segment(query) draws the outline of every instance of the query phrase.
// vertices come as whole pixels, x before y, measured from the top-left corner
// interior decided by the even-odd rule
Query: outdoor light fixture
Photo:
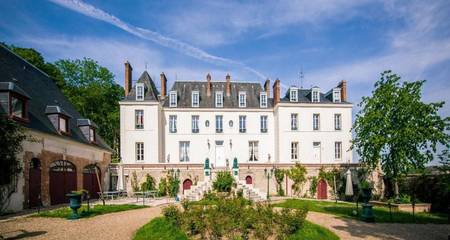
[[[229,142],[230,148],[231,150],[232,148],[232,140],[231,138]]]
[[[265,175],[267,178],[267,198],[268,202],[270,200],[269,191],[269,183],[270,179],[273,175],[274,171],[274,167],[270,169],[270,172],[266,167],[264,170]]]

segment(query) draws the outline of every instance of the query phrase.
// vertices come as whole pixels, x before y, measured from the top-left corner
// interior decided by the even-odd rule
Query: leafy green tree
[[[213,183],[213,189],[220,192],[230,192],[232,188],[234,183],[234,179],[230,172],[226,171],[220,171],[217,173],[217,177],[216,179]]]
[[[98,62],[88,58],[81,60],[60,60],[55,63],[56,67],[61,73],[64,78],[65,86],[62,90],[64,94],[72,103],[81,114],[81,115],[94,121],[99,127],[98,132],[115,151],[116,154],[112,157],[118,158],[118,153],[120,132],[119,107],[118,103],[124,95],[123,88],[114,82],[114,75],[106,68],[99,65]]]
[[[277,181],[277,192],[279,196],[284,196],[284,191],[282,187],[282,183],[284,179],[285,171],[285,170],[277,168],[276,168],[274,172],[276,183]]]
[[[161,196],[166,196],[167,194],[167,192],[168,186],[166,178],[161,178],[159,183],[158,186],[158,195]]]
[[[307,179],[306,176],[307,171],[306,168],[298,163],[296,163],[294,167],[293,167],[288,171],[288,175],[289,177],[293,182],[292,186],[291,186],[293,191],[295,195],[299,195],[302,191],[303,186]]]
[[[400,82],[400,77],[390,71],[386,71],[381,74],[381,78],[375,84],[371,97],[364,97],[359,105],[361,109],[357,115],[353,128],[356,135],[351,145],[361,157],[361,162],[372,170],[381,164],[381,168],[385,175],[396,182],[401,176],[414,169],[424,168],[425,164],[433,160],[437,145],[442,144],[448,148],[450,136],[445,132],[450,130],[450,117],[442,118],[438,112],[443,106],[445,102],[424,103],[421,98],[421,91],[425,81]],[[398,196],[398,184],[395,183],[395,195]]]
[[[17,176],[22,170],[21,160],[16,155],[22,151],[22,143],[27,137],[22,126],[4,116],[5,115],[0,114],[0,137],[1,141],[0,148],[0,158],[1,162],[0,173],[0,213],[4,210],[12,194],[16,188],[16,181],[14,180]]]
[[[153,177],[149,174],[146,174],[146,181],[141,184],[141,190],[143,191],[147,191],[154,190],[155,188],[155,181]]]

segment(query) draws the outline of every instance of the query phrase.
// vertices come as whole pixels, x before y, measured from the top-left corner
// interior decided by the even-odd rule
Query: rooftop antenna
[[[145,69],[147,72],[147,62],[145,62]]]
[[[301,70],[299,74],[300,82],[300,88],[303,89],[303,81],[304,79],[303,68],[301,65]]]

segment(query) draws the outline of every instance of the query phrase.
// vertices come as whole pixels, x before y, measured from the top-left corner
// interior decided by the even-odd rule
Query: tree
[[[307,174],[306,168],[298,163],[296,163],[294,167],[293,167],[288,171],[288,175],[289,177],[293,182],[292,186],[291,186],[293,191],[295,195],[299,195],[302,191],[303,185],[306,181],[306,172]]]
[[[0,137],[1,141],[0,146],[0,159],[1,163],[0,172],[0,213],[4,210],[12,194],[16,188],[16,183],[15,179],[22,170],[21,160],[17,158],[17,154],[22,151],[22,143],[27,137],[22,126],[0,114]]]
[[[141,190],[143,191],[147,191],[154,190],[156,186],[155,181],[155,180],[151,175],[147,173],[146,176],[146,181],[141,184]]]
[[[284,191],[282,187],[282,183],[284,179],[285,171],[285,170],[277,168],[276,168],[274,173],[276,182],[277,182],[277,192],[279,196],[284,196]]]
[[[441,118],[438,113],[439,109],[443,107],[444,102],[430,103],[424,103],[421,98],[421,91],[425,81],[406,82],[400,83],[400,77],[390,71],[386,71],[381,74],[381,78],[375,84],[371,97],[364,97],[359,105],[362,109],[358,112],[353,128],[356,135],[351,145],[361,157],[361,162],[373,171],[380,163],[381,168],[385,175],[396,182],[395,193],[398,197],[398,178],[412,170],[424,168],[425,164],[433,160],[437,145],[442,144],[448,148],[450,136],[446,133],[450,128],[450,117]]]
[[[88,58],[81,60],[60,60],[55,63],[56,67],[61,73],[64,78],[65,85],[62,90],[65,96],[67,97],[80,113],[83,116],[95,122],[99,127],[98,132],[115,151],[113,158],[118,158],[119,140],[120,134],[119,130],[120,126],[119,114],[119,102],[124,94],[123,88],[114,82],[114,75],[106,68],[99,65],[98,62]]]

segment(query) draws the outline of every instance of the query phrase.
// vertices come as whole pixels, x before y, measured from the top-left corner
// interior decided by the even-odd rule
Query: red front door
[[[247,185],[251,185],[252,183],[252,177],[251,176],[247,176],[246,179],[246,183]]]
[[[190,179],[186,179],[183,183],[183,193],[184,195],[184,191],[190,189],[192,185],[192,181]]]
[[[322,180],[319,180],[317,192],[317,198],[320,199],[327,199],[327,184],[325,180],[321,179]]]
[[[30,208],[39,206],[40,204],[41,183],[41,171],[40,167],[35,167],[37,168],[31,168],[29,172],[29,206]]]

